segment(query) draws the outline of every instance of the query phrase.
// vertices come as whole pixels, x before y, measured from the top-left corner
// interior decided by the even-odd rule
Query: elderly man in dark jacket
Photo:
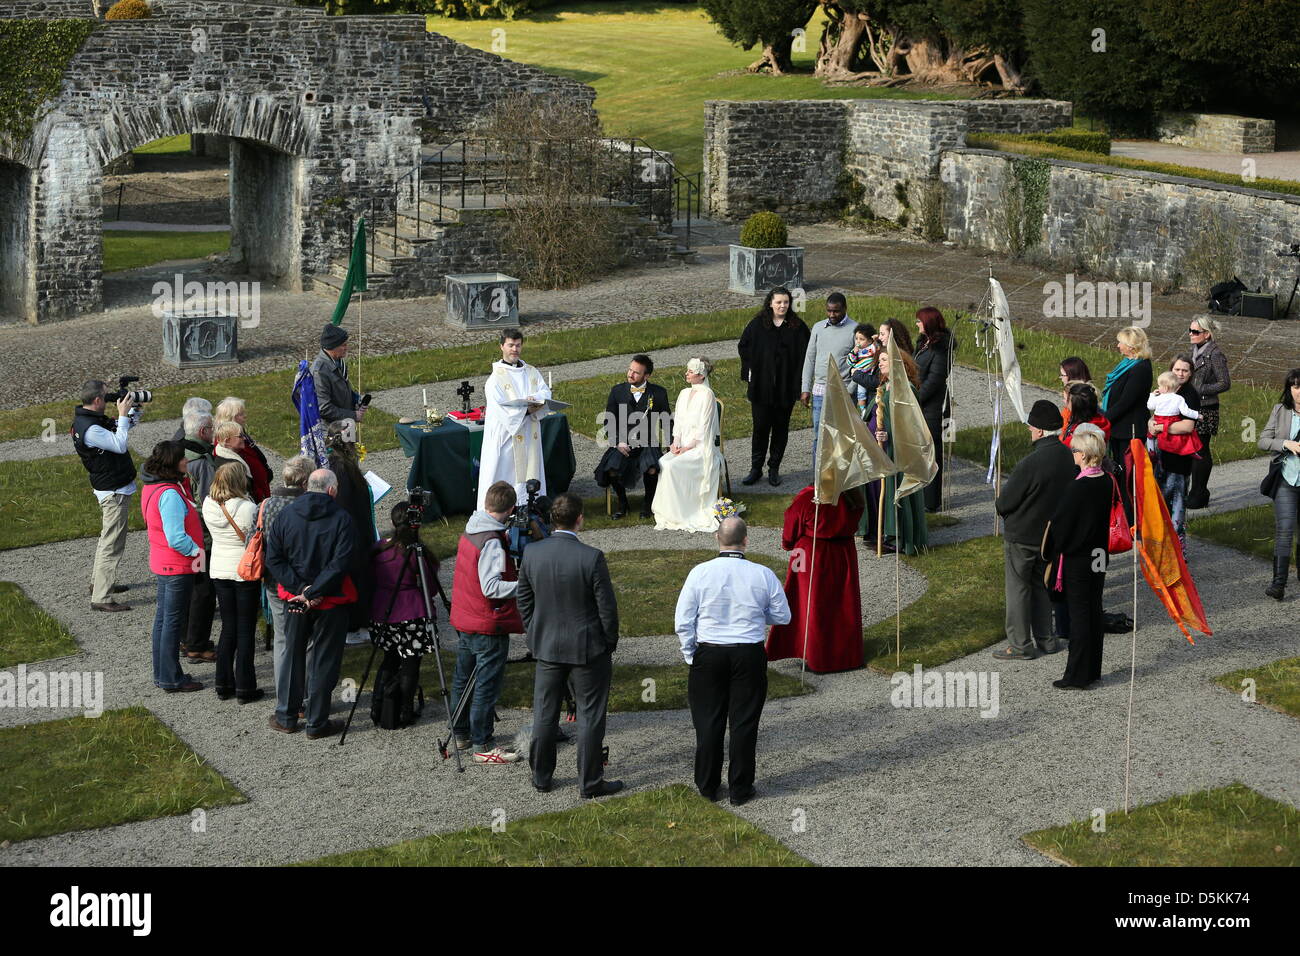
[[[338,488],[336,475],[327,469],[316,469],[308,479],[306,492],[281,511],[266,536],[266,564],[278,584],[278,594],[286,604],[285,665],[289,672],[288,682],[277,681],[277,709],[268,722],[273,730],[294,734],[305,688],[307,693],[306,735],[310,740],[330,736],[341,730],[342,722],[328,719],[332,693],[338,679],[348,622],[348,604],[356,600],[356,590],[347,574],[353,546],[351,517],[333,501]],[[307,644],[312,643],[310,668],[307,663]]]
[[[311,364],[310,368],[317,395],[318,412],[324,424],[347,419],[361,420],[365,408],[360,406],[360,396],[351,388],[345,360],[349,347],[348,343],[349,333],[338,325],[326,324],[323,329],[320,339],[321,350]]]
[[[1044,583],[1045,563],[1040,553],[1044,532],[1060,498],[1077,473],[1071,451],[1058,437],[1063,421],[1059,410],[1051,401],[1039,400],[1032,407],[1027,420],[1034,448],[1019,462],[1006,481],[995,503],[996,511],[1004,520],[1005,596],[1005,628],[1010,647],[994,652],[993,657],[1004,661],[1033,659],[1042,653],[1054,653],[1061,648],[1053,636],[1051,602]]]

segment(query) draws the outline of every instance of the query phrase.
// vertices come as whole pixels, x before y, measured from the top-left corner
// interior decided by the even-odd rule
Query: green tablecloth
[[[467,515],[473,512],[477,501],[477,486],[483,431],[466,428],[448,417],[437,427],[427,431],[416,425],[398,423],[394,426],[405,455],[413,459],[406,488],[421,487],[430,493],[425,517],[430,519],[448,515]],[[577,467],[567,416],[557,413],[541,418],[541,435],[548,497],[567,491]]]

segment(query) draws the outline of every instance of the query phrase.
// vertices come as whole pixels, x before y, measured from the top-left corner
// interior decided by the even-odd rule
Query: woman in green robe
[[[877,497],[876,502],[883,512],[884,553],[900,552],[911,555],[924,550],[928,547],[928,533],[924,504],[924,496],[919,489],[901,500],[896,509],[893,502],[899,476],[895,475],[883,479],[884,491],[883,502]],[[892,447],[889,399],[889,380],[890,364],[887,352],[882,352],[878,360],[882,385],[870,398],[864,413],[864,419],[877,438],[885,452],[892,455]],[[910,355],[900,350],[902,361],[914,389],[919,386],[919,373]],[[874,541],[878,528],[864,526],[859,529],[865,540]],[[879,495],[880,482],[870,485],[868,491]]]

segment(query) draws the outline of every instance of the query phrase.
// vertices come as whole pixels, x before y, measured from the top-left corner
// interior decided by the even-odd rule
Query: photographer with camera
[[[115,577],[125,546],[128,527],[129,499],[135,492],[136,468],[127,449],[130,429],[138,423],[141,405],[151,399],[149,392],[128,390],[125,386],[137,378],[122,376],[118,391],[110,396],[103,380],[89,380],[82,386],[80,406],[75,409],[71,433],[77,454],[89,474],[92,487],[101,508],[102,522],[91,581],[91,608],[105,613],[130,611],[129,605],[116,603],[112,595],[128,590],[127,586],[116,584]],[[116,405],[116,421],[104,414],[110,398]]]
[[[457,750],[473,749],[474,763],[499,764],[518,762],[519,753],[492,745],[496,705],[501,689],[511,634],[525,631],[515,600],[519,566],[509,551],[506,531],[517,501],[514,485],[507,481],[496,481],[486,491],[484,509],[473,512],[459,541],[453,579],[451,623],[460,635],[452,693],[452,706],[460,709],[460,717],[453,728]],[[463,708],[458,704],[477,665],[471,700]]]

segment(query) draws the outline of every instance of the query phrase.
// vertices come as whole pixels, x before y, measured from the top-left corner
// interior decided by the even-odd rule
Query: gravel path
[[[1108,641],[1102,688],[1088,694],[1062,694],[1049,686],[1065,665],[1061,655],[1015,665],[997,665],[982,651],[946,669],[1000,672],[1000,709],[996,719],[982,719],[975,710],[893,708],[888,678],[867,671],[810,678],[816,692],[767,705],[760,744],[759,799],[736,812],[819,864],[1048,865],[1018,840],[1025,831],[1087,817],[1095,807],[1116,808],[1122,798],[1129,639],[1113,635]],[[134,613],[108,618],[88,612],[81,589],[90,569],[88,541],[66,542],[0,554],[0,577],[15,581],[75,634],[83,650],[48,667],[105,672],[105,706],[146,705],[251,798],[247,805],[208,811],[206,833],[193,833],[186,815],[24,842],[0,849],[0,863],[11,865],[251,864],[280,863],[489,823],[499,807],[509,820],[579,805],[570,750],[562,751],[556,792],[540,796],[530,788],[525,767],[471,767],[461,776],[436,756],[437,724],[428,719],[401,734],[375,731],[366,719],[354,725],[349,745],[274,734],[264,727],[271,702],[241,707],[210,694],[169,695],[148,686],[148,631],[154,608],[142,534],[130,534],[125,562]],[[1217,634],[1191,647],[1168,623],[1143,584],[1140,590],[1132,800],[1142,803],[1237,780],[1293,805],[1300,800],[1300,729],[1293,720],[1210,685],[1214,675],[1296,654],[1292,606],[1264,599],[1265,565],[1234,551],[1195,541],[1190,559]],[[635,790],[689,782],[693,739],[687,713],[614,714],[609,721],[610,773]],[[959,525],[939,531],[937,542],[987,533],[988,493],[978,469],[959,464],[953,471]],[[889,616],[894,560],[863,557],[864,623]],[[587,540],[606,549],[704,546],[699,536],[617,529],[592,533]],[[633,665],[675,661],[673,637],[625,639],[616,660]],[[1129,601],[1131,564],[1121,558],[1108,579],[1107,605],[1115,609]],[[0,727],[50,719],[51,711],[0,710]],[[926,584],[903,567],[904,604],[923,594]],[[755,550],[778,554],[774,530],[755,530]],[[526,724],[527,713],[507,710],[501,730],[506,736]],[[270,655],[258,651],[259,682],[270,686]],[[197,664],[190,669],[210,684],[211,667]],[[436,686],[434,672],[426,669],[425,687]],[[795,832],[797,810],[807,827]]]

